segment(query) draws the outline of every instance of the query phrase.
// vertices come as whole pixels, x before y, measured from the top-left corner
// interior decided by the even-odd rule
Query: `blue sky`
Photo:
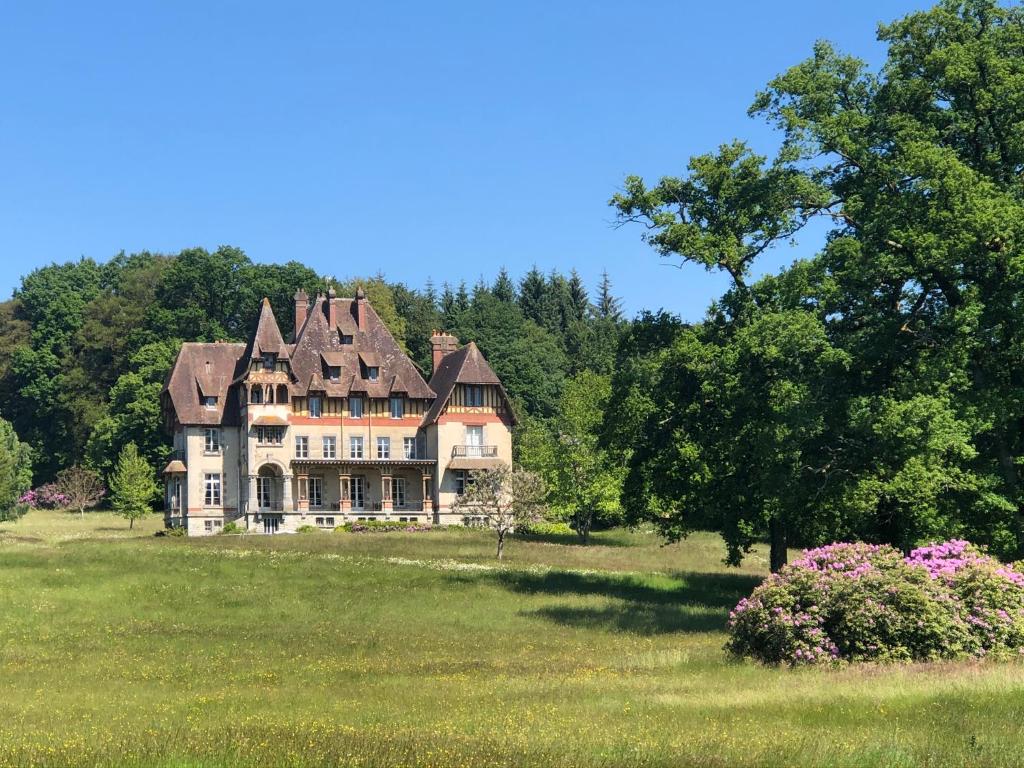
[[[0,294],[7,295],[31,268],[84,255],[103,261],[121,250],[174,252],[192,246],[238,245],[258,262],[298,261],[337,277],[381,271],[411,285],[492,276],[502,264],[517,276],[536,263],[543,270],[577,268],[592,287],[606,268],[628,311],[662,307],[696,320],[726,283],[696,267],[671,269],[641,242],[638,228],[613,229],[607,201],[630,172],[650,177],[682,173],[688,157],[740,136],[767,152],[777,139],[764,125],[745,116],[754,93],[774,75],[807,56],[814,39],[825,38],[876,64],[884,53],[875,39],[876,24],[929,4],[899,0],[686,3],[682,2],[464,2],[324,3],[198,2],[52,3],[33,0],[0,9],[0,159]],[[775,269],[817,245],[812,235],[795,248],[784,248],[762,261],[761,270]]]

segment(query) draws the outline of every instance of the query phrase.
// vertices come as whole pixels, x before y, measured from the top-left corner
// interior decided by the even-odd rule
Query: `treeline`
[[[245,341],[254,327],[261,298],[269,297],[283,334],[293,332],[293,293],[300,287],[312,295],[325,290],[329,279],[296,262],[279,265],[255,264],[238,248],[222,247],[213,252],[193,248],[172,256],[151,253],[123,254],[103,264],[87,259],[42,267],[25,276],[11,300],[0,305],[0,389],[3,395],[0,414],[33,449],[34,483],[48,482],[63,468],[84,463],[108,475],[121,449],[132,441],[157,471],[170,445],[160,415],[159,392],[182,341]],[[431,330],[444,329],[477,342],[503,381],[525,421],[555,414],[565,381],[585,370],[610,375],[623,322],[619,303],[606,276],[591,295],[578,274],[542,273],[535,268],[516,281],[503,269],[493,281],[413,288],[378,275],[332,283],[340,295],[352,295],[359,283],[393,334],[429,379]]]

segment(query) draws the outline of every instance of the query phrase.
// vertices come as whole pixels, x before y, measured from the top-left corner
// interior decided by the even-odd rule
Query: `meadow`
[[[766,552],[756,551],[741,570],[722,566],[723,546],[716,536],[701,533],[670,547],[646,532],[601,531],[589,547],[566,541],[511,541],[503,566],[493,560],[493,537],[482,531],[183,538],[153,536],[162,525],[156,516],[134,526],[109,515],[34,511],[20,521],[0,524],[0,765],[278,766],[282,765],[451,766],[1024,765],[1024,663],[971,663],[802,670],[766,668],[728,658],[722,650],[727,612],[766,573]]]

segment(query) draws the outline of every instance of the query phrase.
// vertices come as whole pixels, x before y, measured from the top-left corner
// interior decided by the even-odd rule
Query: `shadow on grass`
[[[527,542],[547,543],[571,546],[590,547],[627,547],[632,545],[631,543],[620,539],[592,535],[585,544],[576,533],[566,534],[538,534],[530,533],[528,534],[515,534],[513,538],[518,541]]]
[[[529,613],[562,625],[647,634],[678,632],[711,632],[725,629],[729,610],[761,581],[759,577],[746,574],[685,572],[674,574],[671,578],[558,572],[538,573],[505,571],[494,576],[499,584],[512,591],[524,594],[559,596],[595,596],[609,598],[615,602],[602,606],[549,605]]]

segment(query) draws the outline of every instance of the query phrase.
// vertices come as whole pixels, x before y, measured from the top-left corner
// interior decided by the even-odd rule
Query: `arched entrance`
[[[258,471],[256,479],[256,491],[257,509],[261,512],[276,511],[283,512],[283,474],[278,466],[271,464],[264,464]]]

